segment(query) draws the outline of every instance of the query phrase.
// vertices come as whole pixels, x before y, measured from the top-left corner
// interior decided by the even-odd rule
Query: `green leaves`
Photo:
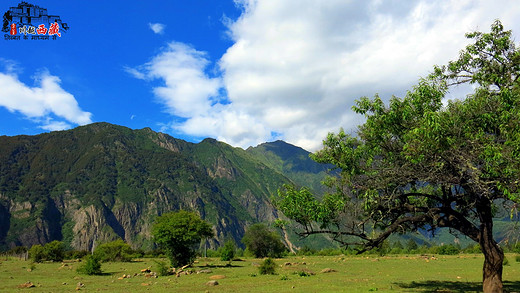
[[[515,48],[510,31],[504,31],[501,23],[495,20],[489,33],[475,32],[466,35],[475,42],[461,51],[459,58],[443,66],[435,66],[432,74],[421,80],[403,98],[393,97],[386,103],[376,94],[373,98],[361,97],[352,110],[366,117],[366,122],[360,126],[356,134],[349,135],[342,130],[336,134],[330,133],[323,142],[324,148],[312,156],[317,162],[332,164],[341,171],[340,176],[327,181],[328,186],[337,188],[335,194],[327,196],[319,203],[306,188],[298,189],[286,185],[279,193],[276,205],[286,216],[307,227],[317,224],[323,229],[333,224],[352,221],[343,234],[333,230],[326,232],[335,235],[355,235],[364,240],[370,248],[380,243],[393,232],[411,230],[427,225],[428,228],[447,227],[458,230],[474,240],[478,238],[479,228],[473,224],[483,219],[490,203],[499,198],[519,202],[520,152],[520,51]],[[443,105],[443,100],[451,87],[463,83],[474,83],[474,93]],[[364,224],[371,224],[383,231],[378,235],[377,229],[369,231],[376,235],[371,240],[367,235]]]
[[[277,208],[286,216],[302,225],[307,226],[313,223],[320,223],[322,229],[326,227],[337,218],[338,214],[343,211],[345,204],[345,198],[339,194],[330,194],[325,196],[321,203],[317,200],[308,188],[303,187],[299,190],[295,187],[291,185],[284,185],[283,188],[278,191],[278,197],[272,200]]]
[[[204,238],[214,237],[214,233],[211,225],[204,221],[194,212],[180,211],[167,213],[157,217],[152,229],[152,234],[156,243],[161,247],[165,249],[171,262],[174,267],[190,264],[196,256],[194,246],[200,242]]]

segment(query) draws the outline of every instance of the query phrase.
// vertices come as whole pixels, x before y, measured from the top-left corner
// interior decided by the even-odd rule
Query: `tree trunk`
[[[493,225],[491,207],[491,203],[487,200],[485,204],[477,208],[480,213],[480,217],[481,223],[480,228],[479,243],[485,258],[483,269],[483,293],[502,293],[503,291],[502,275],[503,267],[504,254],[502,250],[494,239],[493,236]]]

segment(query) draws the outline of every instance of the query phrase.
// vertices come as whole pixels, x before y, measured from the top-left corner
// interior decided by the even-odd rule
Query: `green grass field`
[[[201,259],[190,269],[194,272],[209,268],[210,273],[147,278],[139,272],[147,267],[157,272],[157,264],[151,259],[143,259],[128,263],[105,263],[101,266],[106,275],[98,276],[81,275],[76,272],[79,262],[32,264],[28,261],[14,259],[0,260],[0,292],[75,292],[78,283],[85,284],[78,291],[93,292],[245,292],[376,292],[480,292],[483,257],[479,255],[437,256],[402,255],[383,257],[331,256],[289,257],[277,260],[277,275],[259,275],[257,266],[263,260],[246,258],[242,261],[234,261],[232,267],[225,267],[226,263],[214,258]],[[514,255],[507,255],[509,263],[504,269],[504,282],[508,292],[520,292],[520,264],[515,261]],[[218,280],[219,286],[209,286],[205,284],[215,275],[222,275],[226,277]],[[31,281],[36,287],[30,288],[21,288],[17,286]],[[333,269],[337,272],[321,273],[325,268]],[[316,274],[304,277],[302,271]],[[124,275],[130,275],[130,278],[120,278]]]

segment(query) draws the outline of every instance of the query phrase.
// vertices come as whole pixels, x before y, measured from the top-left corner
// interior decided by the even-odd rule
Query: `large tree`
[[[331,233],[336,240],[346,245],[352,244],[363,245],[361,251],[377,247],[392,233],[402,233],[419,229],[449,228],[470,238],[479,244],[485,258],[483,270],[483,292],[502,292],[502,272],[503,252],[493,237],[494,204],[520,203],[518,184],[520,168],[520,52],[515,47],[510,31],[505,31],[500,21],[494,21],[490,33],[477,32],[466,34],[474,42],[461,51],[459,59],[445,66],[435,67],[433,73],[421,81],[402,98],[392,97],[387,106],[378,95],[371,99],[364,97],[357,101],[354,111],[365,116],[366,121],[353,136],[342,131],[327,136],[323,149],[312,155],[316,161],[336,165],[340,175],[329,179],[327,184],[336,190],[317,202],[307,188],[297,189],[288,185],[280,191],[276,203],[284,214],[299,224],[303,236],[321,233]],[[463,83],[472,84],[475,89],[473,93],[464,98],[442,104],[451,87]]]

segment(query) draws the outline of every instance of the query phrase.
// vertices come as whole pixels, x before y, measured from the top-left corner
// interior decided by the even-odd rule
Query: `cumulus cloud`
[[[71,124],[82,125],[91,123],[91,113],[82,111],[73,95],[64,90],[60,85],[61,80],[56,76],[51,75],[48,71],[42,71],[34,76],[35,86],[31,87],[21,82],[15,73],[9,71],[6,73],[0,73],[0,106],[4,107],[11,112],[19,112],[26,118],[41,124],[41,128],[48,130],[63,130],[71,127]],[[53,117],[66,120],[56,121]]]
[[[166,25],[159,23],[149,23],[149,28],[156,34],[163,34],[166,27]]]
[[[171,124],[176,129],[192,135],[215,137],[234,145],[245,147],[277,138],[281,138],[310,150],[316,150],[327,133],[341,128],[354,129],[363,119],[350,110],[355,100],[362,96],[378,93],[385,99],[394,94],[401,96],[422,76],[426,76],[435,64],[444,64],[455,58],[468,41],[463,37],[466,32],[476,30],[488,31],[491,24],[498,17],[506,27],[520,32],[517,4],[511,0],[494,2],[474,0],[428,1],[353,1],[331,0],[327,1],[299,0],[234,0],[244,10],[236,21],[227,20],[228,33],[234,43],[217,62],[221,74],[216,77],[209,77],[206,72],[211,64],[206,54],[189,46],[173,41],[167,49],[134,72],[127,70],[139,78],[157,78],[164,81],[164,86],[154,87],[154,93],[173,115],[186,118],[183,122]]]
[[[151,80],[158,79],[162,81],[162,85],[154,87],[153,91],[158,100],[166,106],[166,110],[173,115],[180,117],[187,118],[204,114],[211,110],[213,104],[218,98],[221,85],[220,79],[210,77],[205,73],[205,69],[209,64],[206,53],[198,51],[188,45],[176,42],[171,42],[156,56],[149,62],[137,68],[127,68],[125,70],[137,78]]]

